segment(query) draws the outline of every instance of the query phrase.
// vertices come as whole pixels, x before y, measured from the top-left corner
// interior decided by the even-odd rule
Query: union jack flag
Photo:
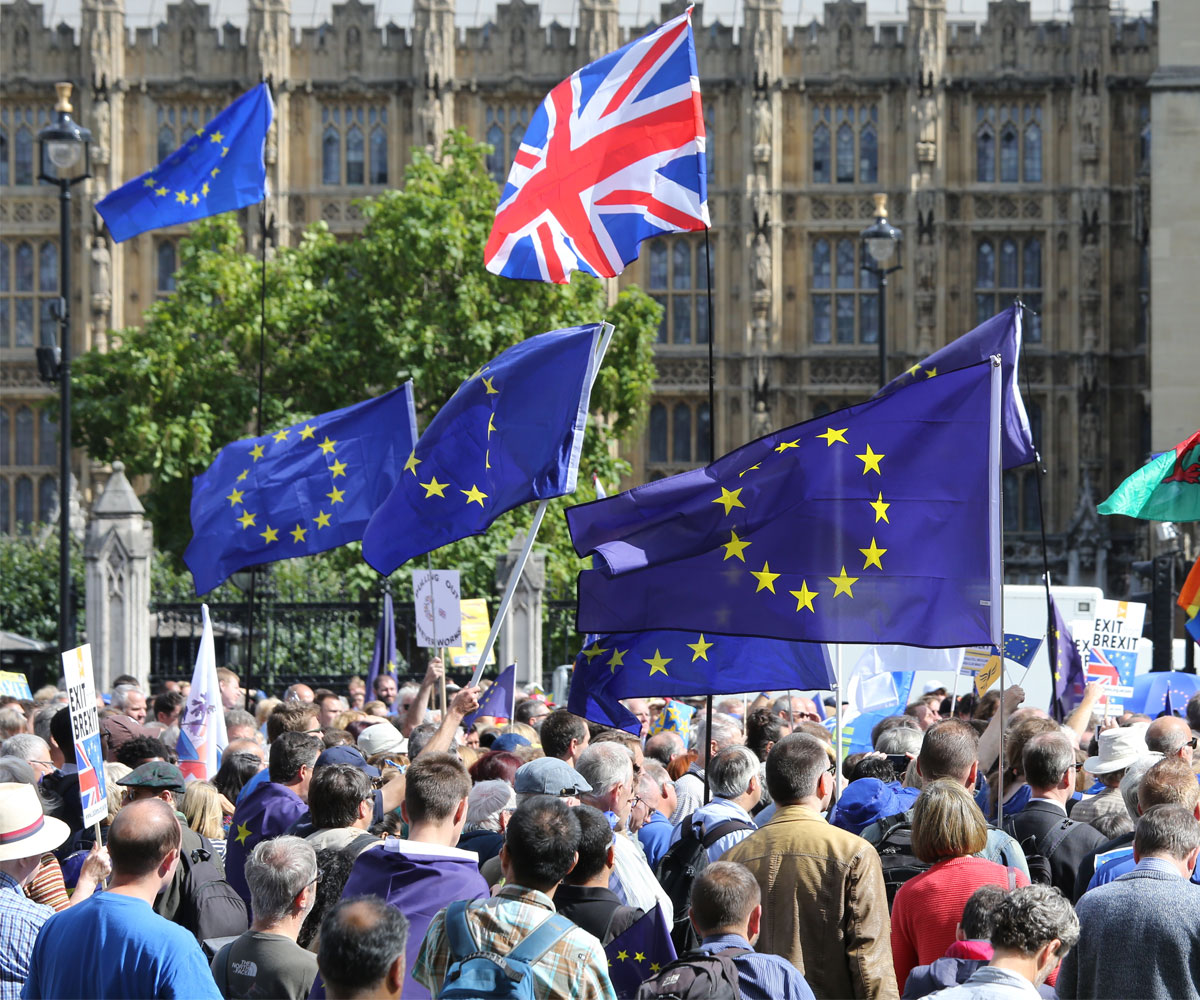
[[[531,119],[504,187],[485,252],[486,270],[509,278],[567,283],[573,270],[611,278],[638,256],[640,242],[662,233],[701,230],[709,226],[706,184],[705,136],[690,8],[682,15],[579,70],[552,89]]]
[[[104,783],[103,771],[97,769],[96,763],[103,760],[98,736],[92,736],[82,741],[75,740],[75,748],[81,806],[86,822],[87,811],[104,801],[106,793]]]

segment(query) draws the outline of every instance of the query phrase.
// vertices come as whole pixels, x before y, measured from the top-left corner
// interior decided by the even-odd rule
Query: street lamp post
[[[60,295],[54,309],[60,330],[58,346],[42,345],[36,350],[41,378],[60,383],[60,470],[59,493],[60,545],[59,588],[59,648],[64,651],[75,646],[75,636],[70,567],[70,535],[69,512],[71,441],[71,338],[69,305],[71,288],[70,204],[72,187],[90,177],[90,131],[73,122],[70,98],[73,84],[60,82],[56,86],[58,97],[55,120],[38,133],[39,180],[58,185],[60,208]]]
[[[902,267],[900,261],[888,267],[889,262],[900,248],[902,241],[902,232],[888,222],[887,193],[874,194],[875,208],[875,221],[860,233],[862,267],[877,277],[879,319],[878,324],[879,380],[881,387],[887,383],[886,334],[886,292],[888,275]]]

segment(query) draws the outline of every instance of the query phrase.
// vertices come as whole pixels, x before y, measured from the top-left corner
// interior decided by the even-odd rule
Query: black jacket
[[[644,914],[643,910],[622,904],[617,895],[607,888],[574,886],[563,883],[556,890],[554,900],[556,910],[584,930],[592,934],[604,945],[626,930]]]
[[[1062,810],[1049,802],[1033,799],[1022,810],[1006,820],[1006,828],[1024,849],[1027,856],[1043,853],[1039,847],[1058,836],[1050,832],[1065,830],[1065,836],[1049,858],[1053,884],[1069,899],[1075,901],[1076,877],[1085,860],[1106,842],[1106,838],[1091,826],[1068,819]]]

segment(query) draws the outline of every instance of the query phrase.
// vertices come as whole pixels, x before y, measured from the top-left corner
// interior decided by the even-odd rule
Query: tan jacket
[[[787,958],[802,972],[818,1000],[844,1000],[848,998],[898,1000],[890,942],[890,924],[883,874],[876,850],[861,838],[828,824],[816,811],[803,805],[782,806],[765,826],[727,851],[721,860],[742,863],[756,876],[762,891],[762,932],[755,949]]]

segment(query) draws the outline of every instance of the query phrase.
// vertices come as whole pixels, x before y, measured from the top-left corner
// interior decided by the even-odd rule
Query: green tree
[[[0,534],[0,629],[57,645],[58,636],[59,592],[59,550],[57,525],[31,525],[28,534],[16,535]],[[71,577],[76,608],[76,628],[81,636],[85,631],[84,608],[84,575],[82,547],[72,540],[71,549]]]
[[[660,308],[639,290],[624,290],[610,308],[604,284],[581,275],[567,286],[507,280],[484,271],[481,254],[492,224],[498,190],[484,167],[488,148],[455,131],[447,138],[440,161],[416,150],[402,187],[361,203],[365,230],[352,241],[337,240],[322,223],[310,227],[297,247],[280,249],[266,264],[239,249],[243,235],[231,215],[198,223],[181,243],[175,293],[150,307],[141,327],[120,331],[108,352],[80,358],[74,373],[80,442],[95,459],[124,461],[131,474],[150,477],[145,504],[161,548],[180,557],[190,537],[189,506],[192,477],[205,469],[223,444],[254,433],[261,307],[265,312],[263,431],[379,394],[411,378],[415,381],[419,425],[423,427],[463,380],[486,360],[533,333],[606,318],[617,330],[591,397],[595,419],[585,445],[580,478],[586,484],[593,469],[611,484],[624,468],[613,445],[633,432],[644,416],[654,372],[652,346]],[[439,564],[462,569],[467,593],[489,593],[496,559],[516,529],[529,522],[531,507],[504,516],[486,536],[464,540],[436,556]],[[555,502],[539,537],[547,545],[551,592],[564,593],[579,566],[558,512],[569,500]],[[374,587],[377,577],[352,546],[304,561],[317,573],[334,573],[349,591]]]

